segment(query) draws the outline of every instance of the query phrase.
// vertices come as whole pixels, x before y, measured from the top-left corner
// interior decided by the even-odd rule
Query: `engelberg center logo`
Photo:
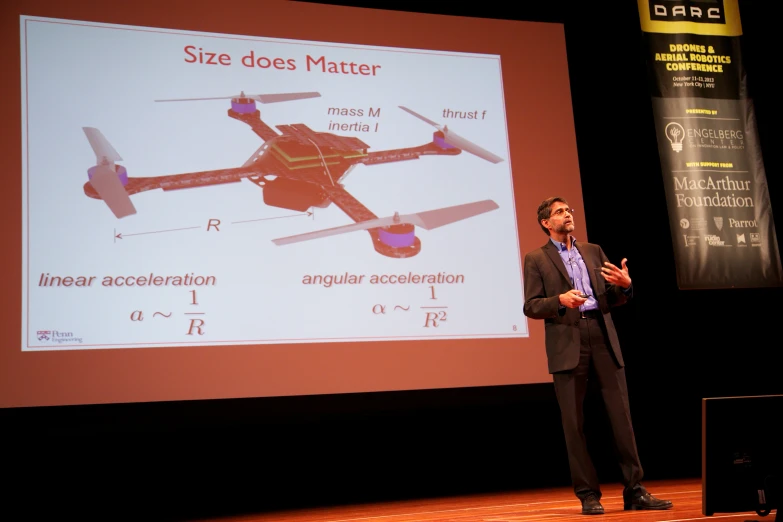
[[[724,5],[722,0],[656,0],[649,3],[650,17],[650,21],[681,22],[692,22],[716,24],[726,24]]]

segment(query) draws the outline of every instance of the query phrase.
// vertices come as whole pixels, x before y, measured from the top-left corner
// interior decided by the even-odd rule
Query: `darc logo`
[[[672,22],[681,21],[704,23],[722,24],[726,24],[723,0],[650,0],[649,5],[651,21],[668,21]]]

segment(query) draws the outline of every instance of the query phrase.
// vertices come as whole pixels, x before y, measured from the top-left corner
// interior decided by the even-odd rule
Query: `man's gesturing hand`
[[[621,268],[619,268],[615,265],[609,262],[605,262],[603,267],[600,268],[603,276],[608,283],[616,285],[626,289],[630,287],[632,282],[627,267],[627,259],[623,258],[621,262]]]

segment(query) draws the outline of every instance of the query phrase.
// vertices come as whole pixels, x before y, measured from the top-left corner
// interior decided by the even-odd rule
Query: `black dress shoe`
[[[624,510],[665,510],[673,507],[672,501],[658,499],[647,492],[630,498],[624,498]]]
[[[602,505],[597,497],[594,493],[589,493],[585,498],[581,499],[582,505],[582,514],[591,515],[604,514],[604,509]]]

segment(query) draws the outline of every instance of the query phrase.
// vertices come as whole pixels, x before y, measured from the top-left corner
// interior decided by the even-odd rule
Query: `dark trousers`
[[[599,318],[582,318],[580,322],[581,348],[578,366],[570,371],[553,374],[554,386],[560,408],[573,486],[577,497],[583,498],[592,491],[600,498],[601,492],[597,474],[587,449],[584,431],[584,403],[589,379],[597,379],[612,431],[622,473],[625,494],[631,494],[632,490],[640,489],[643,472],[639,459],[631,420],[624,367],[618,367],[604,334],[603,320]]]

